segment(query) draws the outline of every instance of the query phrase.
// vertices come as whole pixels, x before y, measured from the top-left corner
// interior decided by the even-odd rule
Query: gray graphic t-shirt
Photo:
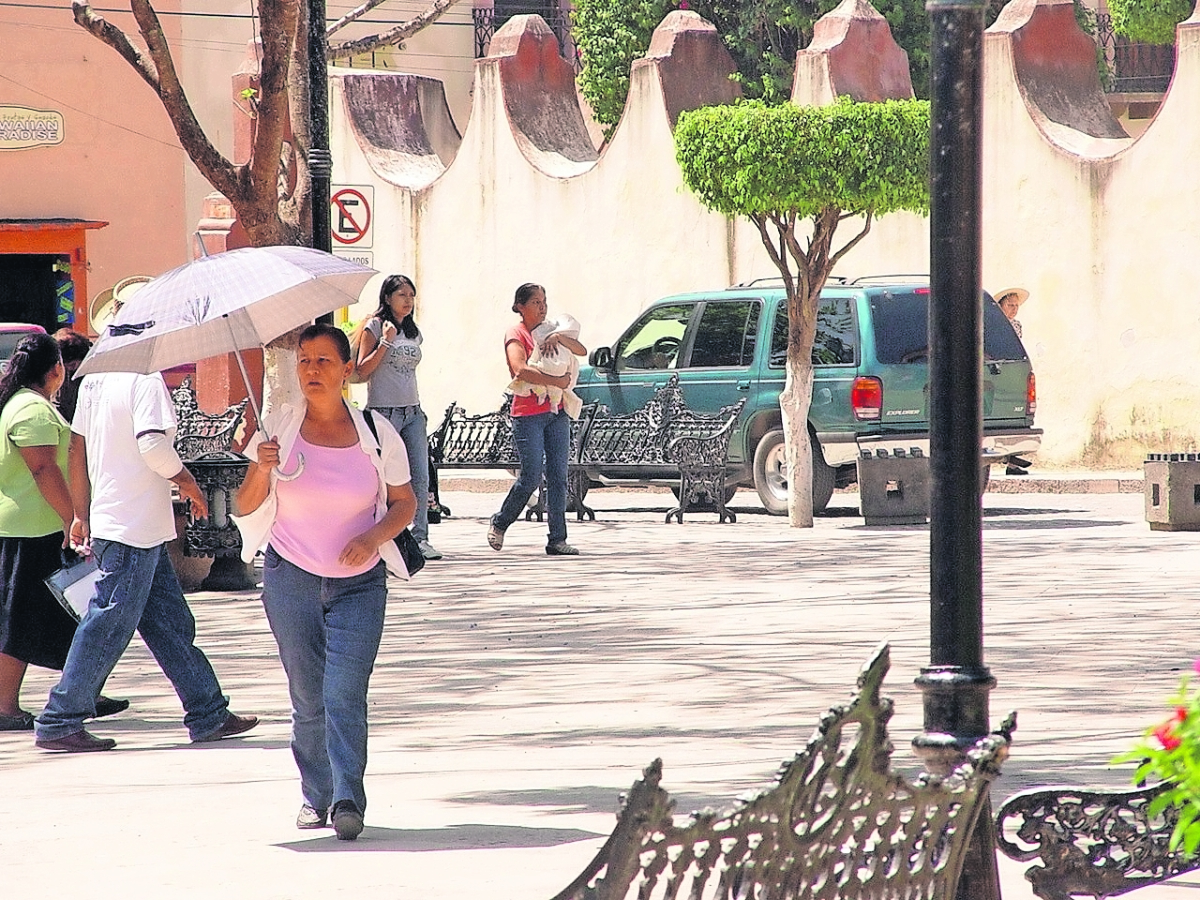
[[[392,346],[383,360],[372,373],[368,382],[368,406],[376,408],[420,405],[416,377],[416,368],[422,357],[420,345],[423,339],[419,333],[415,340],[406,338],[401,331],[392,340]],[[379,342],[382,333],[383,323],[378,317],[371,319],[366,328]]]

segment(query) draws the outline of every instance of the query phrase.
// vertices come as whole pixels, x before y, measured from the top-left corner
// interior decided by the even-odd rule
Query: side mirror
[[[611,349],[607,347],[599,347],[592,352],[589,358],[590,364],[597,369],[608,369],[612,367],[613,359]]]

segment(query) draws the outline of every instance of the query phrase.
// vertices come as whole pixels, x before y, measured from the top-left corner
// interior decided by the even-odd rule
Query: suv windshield
[[[886,365],[911,363],[928,360],[928,288],[910,292],[900,293],[887,292],[870,297],[877,360]],[[984,339],[984,359],[989,360],[1015,361],[1027,359],[1026,354],[1010,323],[993,300],[985,297],[983,307]]]
[[[620,342],[615,353],[615,367],[618,372],[628,369],[661,369],[676,368],[678,357],[689,319],[696,304],[656,307],[645,315]]]

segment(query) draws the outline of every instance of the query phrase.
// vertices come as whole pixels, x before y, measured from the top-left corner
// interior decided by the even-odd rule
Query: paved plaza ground
[[[892,671],[884,689],[898,706],[891,728],[897,769],[912,775],[918,768],[908,744],[921,727],[921,699],[912,682],[928,658],[928,527],[866,528],[855,495],[840,493],[812,530],[795,530],[765,514],[748,491],[735,497],[736,525],[698,513],[683,525],[663,524],[670,493],[603,490],[588,495],[598,521],[569,525],[579,558],[547,558],[544,525],[518,523],[498,555],[484,543],[485,517],[499,507],[499,493],[447,492],[453,517],[432,528],[432,540],[446,555],[409,583],[393,582],[385,636],[370,694],[371,735],[366,833],[354,844],[292,827],[301,796],[288,746],[289,714],[285,681],[255,592],[191,594],[200,637],[237,712],[259,714],[265,721],[246,737],[200,747],[188,746],[176,697],[137,638],[105,690],[133,701],[130,712],[92,724],[93,733],[119,741],[114,752],[65,756],[38,751],[29,734],[0,734],[0,895],[6,898],[181,898],[547,900],[582,870],[613,825],[618,796],[656,756],[680,811],[727,805],[740,793],[769,784],[780,761],[802,747],[824,709],[849,697],[859,668],[880,641],[892,643]],[[1013,753],[992,793],[997,804],[1019,788],[1056,783],[1125,786],[1130,772],[1107,763],[1163,714],[1165,700],[1199,652],[1200,534],[1150,532],[1138,493],[988,493],[984,518],[986,660],[999,683],[990,700],[994,720],[1016,708],[1020,718]],[[38,711],[55,673],[31,669],[24,694],[26,708]],[[1132,895],[1159,900],[1200,896],[1200,877]],[[1005,898],[1031,898],[1018,864],[1000,860]]]

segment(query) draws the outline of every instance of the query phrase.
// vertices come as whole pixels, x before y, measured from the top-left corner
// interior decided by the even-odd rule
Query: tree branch
[[[259,101],[251,158],[243,187],[248,197],[255,198],[255,206],[260,210],[270,209],[272,220],[278,216],[279,174],[285,123],[293,112],[290,107],[287,88],[292,59],[293,45],[305,42],[298,28],[300,21],[299,4],[291,0],[259,0],[261,54],[259,79]],[[264,222],[243,219],[248,231]],[[252,214],[261,216],[261,211]]]
[[[330,45],[327,50],[327,60],[333,60],[371,51],[384,46],[397,45],[439,19],[444,14],[460,0],[434,0],[422,13],[407,22],[402,23],[389,31],[381,34]],[[329,31],[341,27],[341,19]],[[356,17],[361,14],[356,10],[348,15]],[[367,6],[372,5],[372,0],[368,0]]]
[[[864,225],[860,232],[846,244],[832,255],[830,263],[830,270],[836,266],[838,262],[866,236],[870,230],[873,222],[873,210],[868,210],[865,216],[865,220]]]
[[[386,1],[387,0],[368,0],[355,9],[351,11],[328,27],[326,31],[326,37],[331,36],[338,31],[357,20]]]
[[[155,10],[147,0],[131,0],[131,8],[143,39],[146,41],[149,58],[135,47],[124,32],[95,13],[89,3],[76,0],[72,5],[74,20],[83,28],[117,51],[154,90],[159,97],[182,147],[208,181],[232,201],[237,200],[238,169],[220,154],[210,141],[196,118],[176,73],[171,52]]]
[[[123,31],[110,23],[91,8],[90,3],[76,0],[72,3],[73,16],[76,23],[101,41],[117,51],[158,94],[160,88],[158,72],[153,62],[131,43]]]

